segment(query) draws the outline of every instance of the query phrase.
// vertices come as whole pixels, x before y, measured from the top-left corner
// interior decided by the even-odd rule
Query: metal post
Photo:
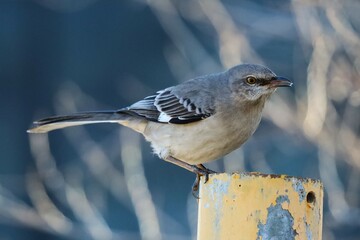
[[[285,240],[297,239],[316,240],[322,240],[322,234],[323,184],[318,180],[308,179],[292,177],[284,175],[274,175],[255,173],[236,173],[232,174],[223,173],[210,175],[208,182],[204,184],[203,178],[200,185],[200,191],[197,240],[229,240],[233,239],[256,240],[268,240],[272,239]]]

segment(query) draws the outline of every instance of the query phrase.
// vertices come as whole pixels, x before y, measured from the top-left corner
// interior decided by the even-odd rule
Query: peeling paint
[[[210,190],[210,195],[212,199],[214,199],[220,196],[224,195],[228,193],[229,186],[229,182],[219,181],[221,180],[215,179],[214,178],[212,185],[213,183],[213,187]]]
[[[258,229],[259,229],[258,233],[257,240],[268,240],[272,239],[281,240],[288,240],[295,239],[296,233],[293,228],[294,220],[292,216],[288,210],[282,208],[282,203],[287,202],[289,203],[289,199],[287,195],[282,195],[277,197],[276,204],[271,206],[267,208],[268,213],[267,216],[267,220],[265,224],[262,224],[260,221],[258,224]]]
[[[302,182],[297,179],[293,178],[292,181],[292,185],[295,191],[298,193],[300,201],[301,202],[305,199],[306,193],[304,186],[303,186]]]
[[[223,199],[222,197],[228,193],[230,183],[227,181],[222,181],[215,178],[212,182],[213,186],[210,190],[210,195],[213,200],[217,199],[215,202],[215,209],[216,213],[214,221],[214,229],[218,229],[221,227],[222,211],[221,211],[223,207]],[[220,230],[216,232],[220,233]]]
[[[305,223],[306,229],[306,234],[307,240],[312,240],[313,238],[312,233],[310,227],[310,225],[305,221],[307,220],[303,219]]]

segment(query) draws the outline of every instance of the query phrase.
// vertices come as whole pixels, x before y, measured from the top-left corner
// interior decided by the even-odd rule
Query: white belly
[[[229,121],[217,119],[214,116],[200,121],[188,124],[162,124],[149,122],[144,133],[147,140],[151,142],[155,153],[159,155],[162,159],[170,155],[189,164],[198,164],[208,162],[220,158],[241,146],[253,133],[257,127],[259,123],[261,115],[245,119],[240,117]]]

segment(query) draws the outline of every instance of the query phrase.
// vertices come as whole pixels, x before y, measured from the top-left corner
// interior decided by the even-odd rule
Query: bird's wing
[[[187,88],[172,87],[159,91],[154,95],[149,96],[124,109],[118,111],[125,111],[129,114],[133,114],[147,119],[148,120],[163,123],[185,124],[201,120],[207,118],[215,113],[214,100],[211,92],[200,88]]]

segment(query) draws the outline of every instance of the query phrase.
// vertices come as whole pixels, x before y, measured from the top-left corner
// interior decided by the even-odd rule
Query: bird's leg
[[[192,187],[192,192],[194,196],[194,197],[198,198],[198,196],[196,194],[197,190],[198,191],[200,179],[201,176],[205,176],[205,184],[208,180],[208,175],[212,173],[216,173],[216,172],[206,168],[206,167],[201,164],[196,165],[192,165],[175,158],[171,156],[169,156],[164,159],[164,160],[170,162],[174,164],[190,171],[196,174],[197,175],[194,183]]]
[[[202,176],[206,176],[205,182],[207,182],[208,178],[208,174],[215,173],[217,173],[216,172],[206,168],[201,164],[196,165],[192,165],[178,159],[171,156],[169,156],[164,159],[164,160],[172,163],[196,174]]]

